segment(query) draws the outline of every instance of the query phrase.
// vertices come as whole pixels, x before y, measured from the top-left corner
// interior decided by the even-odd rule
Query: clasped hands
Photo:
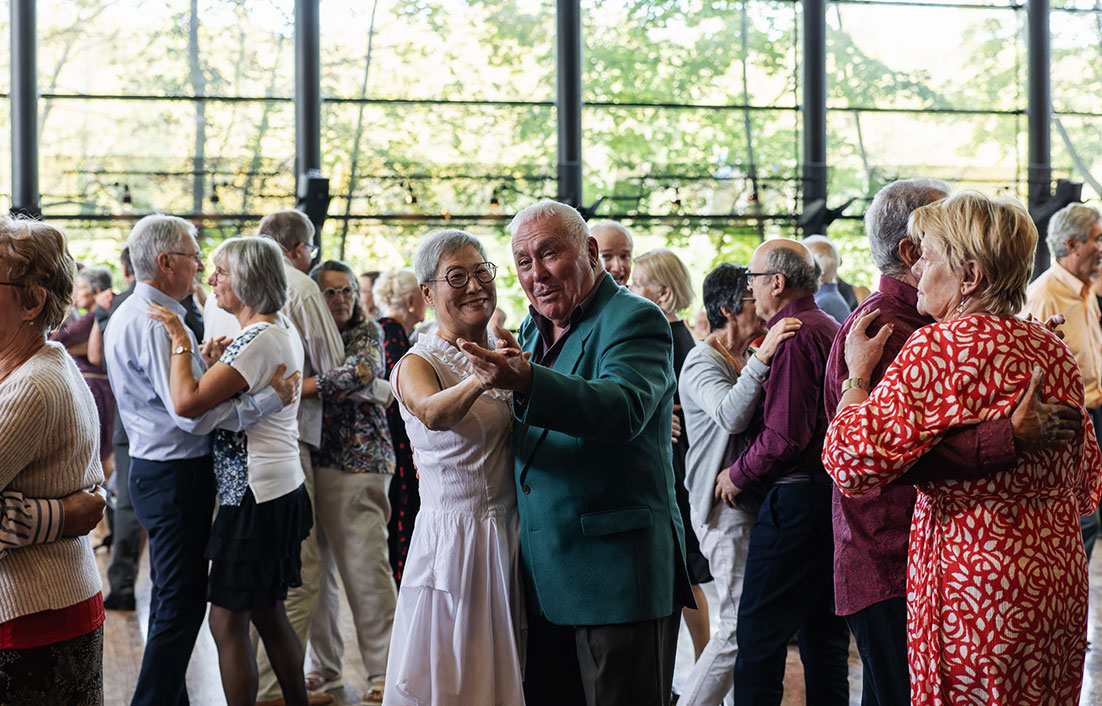
[[[526,393],[530,390],[532,378],[532,366],[529,360],[531,353],[521,351],[520,345],[511,332],[495,325],[493,329],[497,344],[493,350],[489,350],[475,343],[461,338],[457,339],[457,346],[464,353],[471,364],[475,375],[483,389],[496,388]]]

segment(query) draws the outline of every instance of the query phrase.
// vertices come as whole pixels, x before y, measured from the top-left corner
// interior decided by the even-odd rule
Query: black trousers
[[[530,609],[528,616],[529,626],[524,690],[526,706],[667,706],[670,700],[677,639],[680,622],[680,611],[660,619],[622,624],[594,626],[556,626]]]
[[[137,575],[141,549],[142,529],[137,519],[130,496],[129,482],[129,471],[130,461],[128,444],[115,444],[116,503],[114,513],[113,535],[111,557],[107,570],[110,593],[126,594],[133,595]]]
[[[848,702],[847,670],[849,636],[845,621],[833,613],[833,536],[831,520],[831,484],[779,484],[768,491],[751,534],[737,625],[738,655],[734,670],[734,701],[741,706],[778,706],[782,699],[787,643],[798,632],[808,706],[846,706]]]
[[[211,456],[162,463],[131,457],[129,484],[131,499],[137,517],[148,534],[152,585],[146,645],[131,706],[183,706],[189,703],[185,683],[185,675],[197,635],[206,614],[207,562],[204,556],[212,519],[215,492]]]
[[[906,603],[904,598],[898,597],[878,602],[852,615],[845,617],[853,636],[863,664],[862,706],[909,706],[910,699],[906,628]]]

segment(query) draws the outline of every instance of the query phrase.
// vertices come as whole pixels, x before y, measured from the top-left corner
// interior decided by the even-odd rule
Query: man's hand
[[[99,291],[94,297],[94,304],[105,311],[109,311],[116,295],[110,288]]]
[[[280,364],[270,382],[271,387],[276,390],[284,406],[291,404],[297,397],[299,390],[299,385],[301,376],[300,371],[295,371],[291,376],[283,377],[286,369],[286,364]]]
[[[457,345],[471,363],[476,376],[484,386],[527,393],[530,389],[532,378],[532,367],[529,361],[530,354],[521,352],[519,344],[509,331],[495,326],[495,335],[498,339],[497,347],[493,351],[483,348],[477,344],[463,339],[457,339]]]
[[[720,472],[717,477],[714,494],[715,500],[722,501],[730,507],[734,507],[736,498],[741,493],[741,489],[730,480],[730,468],[723,468]]]
[[[1020,455],[1040,450],[1060,448],[1074,439],[1082,425],[1080,412],[1077,408],[1052,399],[1046,402],[1042,399],[1042,384],[1045,372],[1039,366],[1034,369],[1030,382],[1011,417],[1015,447]]]
[[[92,490],[81,490],[62,499],[64,521],[62,533],[64,537],[72,537],[88,535],[103,519],[106,501],[101,489],[97,486]]]
[[[681,410],[681,406],[674,404],[674,413],[672,416],[672,444],[676,445],[682,434],[682,428],[680,419],[677,412]]]

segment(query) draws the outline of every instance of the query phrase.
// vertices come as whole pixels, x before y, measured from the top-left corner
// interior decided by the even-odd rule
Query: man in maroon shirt
[[[914,484],[937,480],[978,478],[1015,467],[1017,450],[1034,448],[1046,437],[1056,444],[1064,418],[1078,420],[1078,413],[1070,407],[1046,404],[1027,393],[1012,417],[952,431],[899,481],[857,498],[844,497],[836,488],[833,492],[834,556],[834,591],[836,614],[844,616],[853,633],[863,665],[862,706],[907,706],[910,700],[906,645],[906,588],[908,536],[916,495]],[[874,261],[882,272],[878,291],[865,300],[845,321],[834,340],[827,363],[823,392],[826,414],[833,419],[848,371],[844,354],[846,337],[855,318],[877,308],[881,312],[867,333],[871,336],[888,322],[895,326],[869,384],[875,386],[915,329],[934,322],[917,312],[917,279],[910,270],[920,253],[918,246],[906,237],[908,217],[914,209],[948,196],[950,185],[934,179],[913,179],[891,183],[879,192],[865,214],[865,227]]]
[[[734,670],[735,704],[781,704],[787,643],[798,630],[808,706],[848,704],[847,664],[848,636],[845,624],[833,611],[830,499],[832,485],[819,458],[828,421],[822,405],[821,391],[827,355],[839,324],[814,303],[821,273],[805,246],[792,240],[771,240],[757,247],[750,261],[750,286],[758,315],[772,325],[783,317],[797,317],[803,324],[795,336],[779,345],[763,388],[763,404],[748,432],[753,440],[731,467],[717,477],[717,498],[729,503],[744,489],[756,486],[767,492],[750,537],[737,629],[738,655]]]

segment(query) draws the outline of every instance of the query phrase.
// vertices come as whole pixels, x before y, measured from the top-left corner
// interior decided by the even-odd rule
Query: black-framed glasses
[[[342,298],[350,298],[355,294],[356,290],[350,286],[346,286],[339,288],[335,288],[331,287],[321,290],[326,300],[331,300],[339,296]]]
[[[191,253],[176,251],[170,251],[165,253],[171,255],[177,255],[191,258],[195,263],[199,269],[203,269],[203,261],[201,255]]]
[[[475,266],[473,272],[460,267],[456,267],[450,268],[444,277],[428,280],[432,282],[445,281],[452,287],[459,289],[467,286],[472,275],[479,282],[485,284],[489,283],[495,279],[497,270],[497,266],[493,263],[489,262],[482,262]]]
[[[0,285],[15,287],[20,288],[26,288],[27,285],[20,283],[8,282],[4,281],[0,283]]]
[[[748,272],[746,274],[748,286],[752,284],[754,277],[761,276],[772,276],[778,274],[778,271],[755,272],[746,271]]]

